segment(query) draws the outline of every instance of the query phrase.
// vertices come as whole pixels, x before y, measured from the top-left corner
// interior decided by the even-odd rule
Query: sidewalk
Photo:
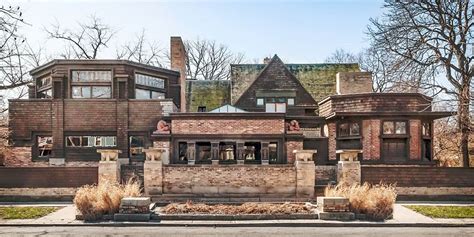
[[[15,225],[28,225],[32,226],[41,225],[82,226],[108,226],[112,225],[119,226],[148,226],[152,225],[169,226],[329,226],[376,226],[380,227],[387,226],[439,226],[474,226],[474,219],[436,219],[424,216],[403,206],[408,204],[413,205],[458,205],[455,203],[430,203],[412,202],[408,203],[404,202],[395,204],[393,218],[384,222],[357,221],[349,221],[345,222],[339,221],[328,221],[316,219],[314,220],[266,220],[232,221],[174,221],[148,222],[113,222],[85,223],[82,221],[75,220],[76,210],[72,204],[56,203],[58,204],[50,203],[46,205],[64,207],[55,212],[41,218],[24,220],[0,220],[0,226]],[[35,204],[30,206],[47,206],[44,204]],[[13,206],[26,206],[24,204]],[[461,204],[464,205],[474,205],[474,204]]]

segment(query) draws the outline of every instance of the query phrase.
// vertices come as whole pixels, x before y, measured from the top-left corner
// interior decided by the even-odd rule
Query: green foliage
[[[57,207],[0,207],[0,219],[34,219],[42,217],[47,215],[60,209]]]
[[[186,95],[188,110],[190,112],[197,112],[199,106],[206,106],[207,110],[208,111],[212,110],[226,104],[230,104],[230,81],[212,81],[197,80],[193,81],[187,81],[186,86]]]
[[[440,206],[418,205],[406,205],[404,206],[419,213],[423,215],[428,216],[434,218],[474,218],[474,206]]]

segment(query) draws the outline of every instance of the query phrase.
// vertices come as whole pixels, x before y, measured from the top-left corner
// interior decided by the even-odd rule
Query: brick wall
[[[295,154],[292,152],[295,150],[303,150],[303,142],[301,141],[286,141],[286,147],[287,163],[289,164],[293,164],[295,160]]]
[[[64,100],[64,131],[112,131],[116,130],[117,121],[116,112],[117,107],[115,100],[91,99],[83,100],[66,99],[68,100]]]
[[[362,182],[366,182],[376,184],[380,182],[391,183],[396,183],[398,187],[474,187],[474,170],[471,168],[456,168],[434,167],[381,167],[379,166],[367,167],[362,166]]]
[[[181,37],[171,37],[170,40],[171,69],[176,70],[180,72],[180,76],[179,83],[181,85],[180,94],[181,111],[185,112],[186,106],[185,92],[186,70],[186,54],[184,45],[182,41]]]
[[[165,165],[163,168],[163,194],[184,194],[229,195],[233,194],[246,195],[278,195],[278,197],[282,197],[286,196],[290,197],[295,195],[296,189],[296,171],[294,166],[286,165],[271,165],[267,166],[255,165],[225,165],[213,166],[185,165],[181,166]]]
[[[49,166],[49,163],[45,161],[41,162],[33,162],[32,160],[31,147],[13,147],[6,152],[5,153],[5,161],[4,165],[8,167],[42,167]]]
[[[409,123],[409,130],[410,136],[409,147],[410,145],[409,152],[409,158],[412,160],[420,160],[421,158],[421,121],[419,120],[410,120]]]
[[[332,181],[336,181],[337,175],[337,166],[331,165],[324,166],[318,165],[316,165],[315,168],[315,179],[317,180],[314,182],[318,185],[325,185]]]
[[[160,102],[147,100],[136,100],[132,101],[129,101],[129,129],[134,130],[140,130],[145,131],[152,130],[156,130],[157,121],[158,122],[162,115],[163,110]]]
[[[51,131],[52,122],[52,118],[51,101],[38,99],[36,100],[9,100],[9,127],[12,132],[11,137],[13,140],[22,139],[31,139],[31,131]]]
[[[336,160],[336,123],[332,122],[327,124],[328,128],[328,149],[329,155],[328,153],[329,160]]]
[[[79,187],[84,185],[97,183],[98,172],[96,167],[2,167],[0,170],[0,188],[51,188],[55,187],[59,188],[66,187]]]
[[[172,133],[175,134],[284,134],[284,119],[267,119],[245,118],[234,118],[236,119],[227,118],[223,119],[219,118],[197,118],[193,119],[172,119]]]
[[[362,93],[366,93],[373,92],[372,87],[372,72],[340,72],[336,74],[336,88],[337,94],[343,94]]]
[[[373,119],[371,120],[363,120],[362,125],[362,131],[363,139],[362,137],[363,149],[363,160],[376,160],[380,159],[380,147],[381,143],[380,134],[380,128],[381,124],[380,120]]]

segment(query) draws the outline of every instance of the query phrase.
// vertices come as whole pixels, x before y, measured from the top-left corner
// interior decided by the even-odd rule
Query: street
[[[458,228],[414,228],[392,227],[374,227],[370,228],[362,227],[267,227],[221,227],[217,228],[205,227],[160,227],[156,226],[152,227],[85,227],[0,227],[0,236],[169,236],[224,236],[228,237],[261,236],[270,236],[274,237],[281,236],[344,236],[349,235],[352,237],[382,236],[386,237],[395,236],[460,236],[474,236],[474,227]]]

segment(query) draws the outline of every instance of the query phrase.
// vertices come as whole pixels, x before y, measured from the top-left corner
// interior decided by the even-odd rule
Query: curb
[[[474,223],[293,223],[289,222],[285,223],[211,223],[171,223],[149,222],[144,222],[130,223],[95,223],[73,224],[4,224],[0,224],[0,228],[3,227],[149,227],[153,226],[160,227],[363,227],[393,227],[412,228],[416,227],[421,228],[465,228],[474,227]]]

